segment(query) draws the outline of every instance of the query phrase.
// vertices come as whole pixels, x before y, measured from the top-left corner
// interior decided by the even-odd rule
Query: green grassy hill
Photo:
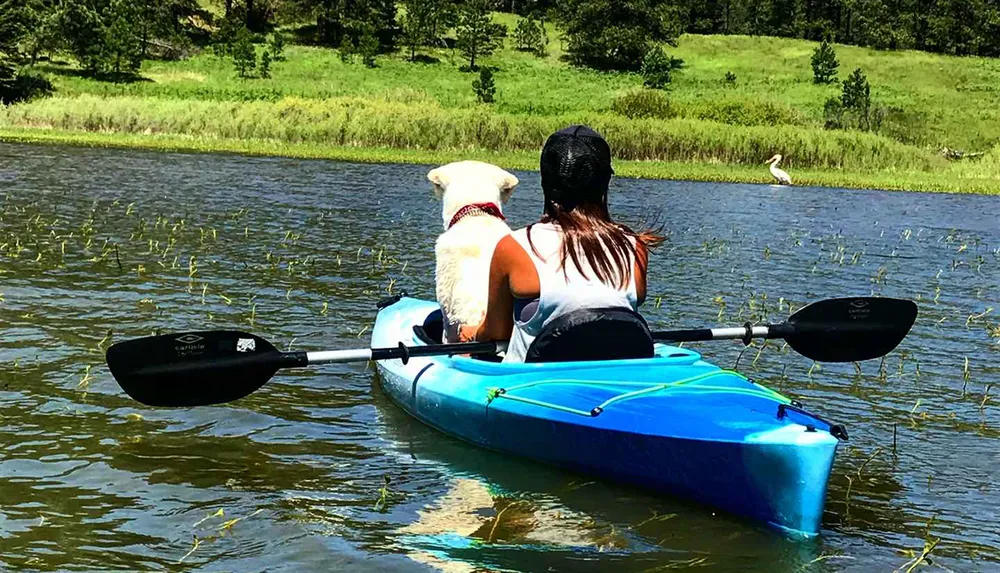
[[[438,63],[411,63],[402,55],[379,58],[377,69],[343,62],[335,50],[290,45],[285,60],[272,65],[272,79],[238,79],[230,61],[205,53],[181,62],[145,62],[142,81],[119,86],[83,78],[70,65],[42,64],[54,76],[57,96],[0,110],[0,131],[8,138],[76,140],[95,143],[228,150],[359,159],[437,162],[463,157],[487,158],[510,167],[534,167],[544,136],[570,122],[587,122],[606,133],[623,165],[619,173],[649,176],[744,181],[768,181],[764,159],[781,152],[796,183],[987,192],[1000,191],[1000,60],[946,57],[919,52],[882,52],[837,45],[841,78],[860,65],[869,78],[875,100],[891,109],[880,135],[823,129],[823,103],[840,92],[837,86],[814,86],[810,64],[813,42],[765,37],[684,35],[671,53],[685,60],[686,66],[648,118],[622,116],[630,97],[641,89],[641,78],[633,74],[605,74],[574,68],[562,62],[559,38],[550,28],[549,56],[540,58],[507,48],[483,62],[496,68],[497,102],[490,106],[477,104],[471,86],[474,75],[459,71],[462,55],[448,50],[424,51]],[[973,160],[949,162],[936,154],[944,146],[988,154]],[[727,71],[736,74],[735,84],[723,81]],[[513,30],[513,18],[496,15]]]

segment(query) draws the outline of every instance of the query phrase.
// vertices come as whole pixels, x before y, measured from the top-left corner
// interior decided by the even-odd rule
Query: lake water
[[[921,313],[909,338],[883,361],[816,365],[773,342],[744,351],[738,367],[850,430],[831,477],[822,534],[814,540],[800,541],[706,508],[475,449],[410,420],[381,394],[373,367],[363,364],[317,367],[279,374],[256,394],[226,406],[183,409],[148,409],[126,397],[107,370],[102,353],[113,342],[164,331],[240,328],[260,334],[284,349],[311,350],[364,347],[374,318],[374,302],[391,290],[433,297],[433,244],[443,221],[425,176],[429,167],[0,145],[0,569],[41,571],[110,569],[238,571],[358,570],[533,571],[658,571],[692,566],[721,571],[905,571],[926,546],[930,570],[1000,570],[1000,452],[1000,198],[616,179],[611,200],[612,212],[632,225],[661,224],[669,239],[653,256],[646,314],[654,328],[737,325],[754,318],[780,319],[809,301],[833,296],[880,295],[917,299]],[[535,221],[542,205],[537,174],[517,172],[522,182],[505,211],[514,227]],[[743,347],[737,342],[692,345],[718,364],[732,367]]]

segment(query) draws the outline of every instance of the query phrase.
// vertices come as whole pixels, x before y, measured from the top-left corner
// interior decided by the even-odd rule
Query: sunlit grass
[[[620,174],[696,180],[770,182],[762,161],[774,153],[782,153],[796,183],[897,189],[990,192],[1000,191],[1000,93],[992,87],[1000,83],[1000,64],[990,59],[949,57],[918,52],[883,52],[838,45],[842,76],[858,65],[868,74],[876,100],[891,109],[881,135],[824,130],[822,112],[825,99],[837,96],[837,87],[812,84],[809,62],[813,42],[762,37],[685,35],[673,52],[688,63],[669,90],[670,119],[629,119],[612,111],[615,101],[639,88],[642,80],[634,74],[605,74],[571,67],[560,60],[562,41],[557,30],[549,26],[549,53],[544,59],[506,48],[486,61],[497,69],[498,101],[493,107],[476,104],[470,74],[461,72],[462,56],[449,50],[423,50],[438,63],[410,63],[401,55],[380,57],[378,69],[342,62],[336,50],[290,45],[268,81],[239,79],[229,61],[206,52],[181,62],[145,62],[142,81],[121,85],[97,82],[74,73],[70,64],[45,63],[40,66],[54,75],[56,98],[14,106],[0,112],[0,137],[96,144],[95,134],[115,134],[115,143],[103,136],[98,144],[211,151],[231,151],[382,162],[434,162],[459,158],[504,159],[505,167],[537,168],[537,152],[548,133],[571,123],[590,123],[606,134],[620,159],[637,161],[623,166]],[[975,159],[950,164],[935,153],[942,146],[987,153]],[[516,20],[510,15],[496,15],[513,30]],[[734,85],[722,81],[729,70],[738,76]],[[151,143],[135,135],[162,136]]]

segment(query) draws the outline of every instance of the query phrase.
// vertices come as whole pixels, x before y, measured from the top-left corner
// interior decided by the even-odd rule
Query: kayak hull
[[[819,533],[828,480],[838,443],[837,428],[789,403],[788,399],[745,378],[704,361],[695,351],[658,344],[653,359],[539,364],[500,364],[464,357],[436,357],[378,361],[379,380],[388,397],[410,415],[443,432],[479,446],[552,464],[560,467],[685,498],[805,536]],[[433,302],[404,298],[380,311],[371,335],[373,347],[424,344],[413,329],[439,307]]]

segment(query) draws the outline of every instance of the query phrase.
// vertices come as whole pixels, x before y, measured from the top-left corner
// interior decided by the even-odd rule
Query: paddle
[[[193,406],[225,403],[247,396],[261,387],[280,369],[328,363],[364,362],[371,360],[402,359],[405,364],[411,357],[459,354],[494,354],[506,348],[506,342],[479,342],[417,346],[405,346],[401,341],[398,347],[308,352],[281,352],[262,337],[239,331],[200,331],[147,337],[115,343],[107,351],[106,360],[113,376],[129,396],[144,404],[155,406]]]
[[[822,300],[805,306],[794,313],[784,323],[755,326],[748,323],[741,327],[653,332],[653,338],[660,341],[681,342],[738,339],[748,345],[753,338],[784,339],[792,349],[804,356],[820,362],[856,362],[880,357],[892,351],[905,337],[914,323],[917,315],[917,306],[912,301],[888,298],[843,298]]]
[[[281,352],[263,338],[240,331],[202,331],[146,337],[117,343],[108,349],[106,359],[112,374],[127,394],[141,403],[154,406],[193,406],[225,403],[247,396],[261,387],[280,369],[322,364],[397,359],[408,361],[411,357],[462,354],[494,354],[506,347],[505,342],[480,342],[397,347],[311,352]],[[774,325],[654,332],[653,339],[673,342],[742,339],[747,345],[752,338],[784,338],[795,351],[814,360],[830,362],[850,362],[879,357],[895,348],[911,328],[917,313],[916,305],[910,301],[883,298],[826,299],[802,308],[783,323]]]

